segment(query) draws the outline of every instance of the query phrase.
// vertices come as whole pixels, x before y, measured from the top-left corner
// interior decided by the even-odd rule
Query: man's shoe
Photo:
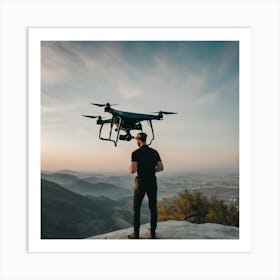
[[[139,235],[139,231],[138,233],[136,232],[137,233],[134,232],[128,235],[129,240],[130,239],[140,239]]]
[[[156,236],[156,231],[155,230],[151,230],[151,239],[157,239]]]

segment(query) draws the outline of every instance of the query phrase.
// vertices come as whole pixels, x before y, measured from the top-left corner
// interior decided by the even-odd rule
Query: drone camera
[[[119,138],[120,140],[125,141],[129,141],[134,137],[130,134],[126,134],[124,135],[120,135]]]

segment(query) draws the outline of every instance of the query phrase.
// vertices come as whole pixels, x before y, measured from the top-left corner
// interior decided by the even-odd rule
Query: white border
[[[28,56],[29,74],[28,78],[29,130],[28,157],[29,211],[28,252],[250,252],[252,247],[252,127],[252,61],[251,30],[247,28],[186,28],[180,27],[140,28],[28,28]],[[240,185],[240,235],[238,240],[142,240],[136,241],[118,240],[52,240],[40,239],[40,146],[40,94],[41,90],[40,85],[40,41],[46,40],[73,40],[77,41],[84,40],[102,41],[150,40],[223,40],[240,41],[240,90],[239,94],[240,100]]]

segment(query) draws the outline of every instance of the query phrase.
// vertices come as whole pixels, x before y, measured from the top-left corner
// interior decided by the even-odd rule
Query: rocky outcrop
[[[187,221],[168,221],[158,222],[157,233],[157,237],[160,239],[239,239],[239,227],[227,226],[219,224],[210,223],[198,224],[191,223]],[[90,237],[89,239],[127,239],[127,235],[133,232],[133,227],[128,228],[116,231]],[[141,225],[140,232],[140,238],[146,239],[150,238],[149,224]]]

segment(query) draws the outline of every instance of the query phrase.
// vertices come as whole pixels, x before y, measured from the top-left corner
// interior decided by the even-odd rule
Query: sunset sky
[[[152,147],[159,151],[166,171],[196,171],[214,168],[224,168],[234,171],[238,170],[239,155],[239,43],[234,41],[133,41],[116,42],[88,41],[43,41],[41,47],[41,169],[67,169],[101,171],[127,171],[131,158],[131,152],[137,148],[135,140],[129,142],[119,141],[117,148],[110,142],[98,140],[99,126],[96,125],[96,120],[82,117],[83,114],[100,115],[110,119],[110,114],[103,112],[103,108],[90,105],[91,102],[100,103],[117,103],[114,109],[140,113],[149,113],[161,110],[178,112],[178,115],[166,115],[162,121],[154,121],[155,137]],[[150,136],[150,129],[144,123],[144,131]],[[132,131],[133,136],[137,133]]]

